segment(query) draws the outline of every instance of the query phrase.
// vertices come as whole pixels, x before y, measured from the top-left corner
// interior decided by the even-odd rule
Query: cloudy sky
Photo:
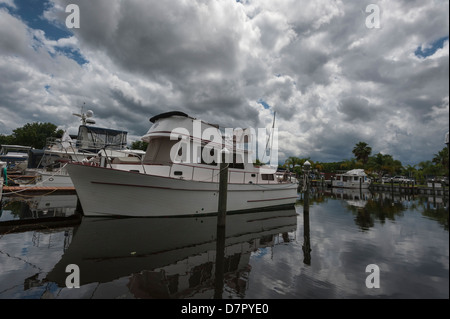
[[[381,1],[215,0],[0,0],[0,134],[12,135],[12,130],[32,122],[50,122],[76,135],[79,119],[71,114],[80,111],[82,106],[93,111],[98,126],[123,129],[129,131],[129,141],[138,140],[150,127],[149,118],[162,112],[178,110],[224,127],[270,127],[275,113],[279,137],[279,157],[281,162],[288,156],[309,157],[314,161],[332,162],[353,158],[352,149],[360,140],[372,146],[372,153],[391,154],[405,165],[432,159],[444,146],[444,137],[449,129],[449,2],[400,0]],[[75,20],[68,6],[73,3],[79,6],[79,28],[69,28]]]

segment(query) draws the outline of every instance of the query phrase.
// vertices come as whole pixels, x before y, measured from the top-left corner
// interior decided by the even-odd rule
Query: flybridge
[[[274,126],[268,133],[266,128],[225,128],[223,134],[218,125],[207,123],[189,116],[182,112],[173,111],[161,114],[151,118],[150,122],[154,123],[147,133],[142,138],[142,140],[149,143],[154,139],[164,137],[174,141],[171,145],[170,155],[172,163],[221,163],[221,153],[228,153],[226,161],[230,163],[236,162],[236,154],[239,163],[252,163],[257,159],[264,163],[269,162],[269,166],[278,166],[278,130]]]
[[[81,113],[73,113],[73,115],[81,118],[82,125],[79,126],[78,136],[77,137],[76,146],[80,151],[97,152],[105,148],[116,150],[125,149],[127,145],[127,132],[122,130],[109,129],[105,128],[89,126],[86,124],[95,124],[95,121],[92,119],[93,115],[93,111],[89,110],[84,113],[82,108]]]
[[[110,129],[81,125],[79,128],[77,140],[76,145],[78,149],[91,152],[96,152],[104,148],[113,149],[122,149],[126,148],[127,144],[127,133],[126,131]]]

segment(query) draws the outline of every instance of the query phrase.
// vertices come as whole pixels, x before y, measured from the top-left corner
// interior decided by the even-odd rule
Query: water
[[[449,299],[449,219],[447,198],[427,196],[423,197],[393,196],[388,193],[363,193],[339,190],[317,191],[311,193],[309,211],[305,215],[301,193],[294,209],[268,212],[228,215],[225,242],[217,239],[216,217],[148,218],[84,218],[76,224],[42,226],[41,222],[31,222],[37,227],[24,228],[4,224],[9,220],[70,215],[74,213],[76,205],[76,195],[58,195],[17,199],[3,197],[3,206],[0,217],[0,299],[35,299],[48,298],[71,299],[113,299],[159,298],[169,299],[211,298],[238,299],[311,299],[395,298]],[[367,265],[375,265],[379,271],[366,270]],[[65,270],[68,265],[76,265],[79,271],[71,269]],[[223,272],[216,265],[216,257],[223,266]],[[369,286],[379,283],[379,288],[366,286],[366,279]],[[79,284],[79,288],[66,287]]]

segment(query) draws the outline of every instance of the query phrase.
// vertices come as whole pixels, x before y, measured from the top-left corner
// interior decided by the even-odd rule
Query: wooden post
[[[305,186],[304,201],[304,212],[305,212],[309,214],[309,176],[305,176],[305,180],[306,184]]]
[[[219,188],[218,214],[217,226],[225,226],[226,219],[227,201],[228,176],[228,164],[225,159],[225,151],[222,154],[222,160],[220,164]]]
[[[215,281],[215,288],[214,299],[220,299],[222,298],[224,274],[224,256],[226,220],[227,202],[228,174],[228,164],[226,161],[226,152],[222,152],[222,159],[220,164],[219,187],[218,213],[217,222],[216,246]]]
[[[216,244],[215,277],[214,281],[215,285],[214,294],[214,299],[223,299],[224,275],[225,250],[225,227],[217,225],[217,229]]]
[[[308,210],[304,210],[303,218],[304,226],[304,243],[302,246],[302,248],[304,256],[303,262],[308,265],[311,265],[311,251],[312,251],[310,243],[310,231],[309,212],[309,208]]]

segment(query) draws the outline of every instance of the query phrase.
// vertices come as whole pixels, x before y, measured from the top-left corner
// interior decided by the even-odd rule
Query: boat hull
[[[212,182],[204,182],[164,177],[108,168],[78,164],[69,164],[67,168],[75,187],[85,216],[122,216],[145,217],[175,216],[216,214],[218,210],[219,184]],[[291,205],[293,207],[297,198],[297,184],[293,183],[267,184],[237,184],[229,183],[228,187],[227,200],[227,212],[233,212],[277,208]]]

